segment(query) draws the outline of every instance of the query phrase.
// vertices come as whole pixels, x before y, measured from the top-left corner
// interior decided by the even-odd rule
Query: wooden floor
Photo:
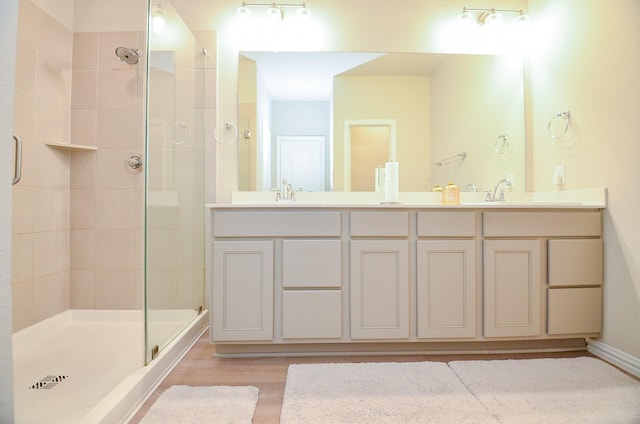
[[[166,378],[129,423],[137,424],[162,392],[173,385],[190,385],[195,386],[218,385],[249,385],[259,388],[259,398],[253,420],[253,424],[277,424],[279,420],[288,366],[295,363],[357,362],[397,362],[432,361],[447,362],[457,360],[550,358],[592,356],[588,351],[543,353],[507,354],[408,355],[378,356],[326,356],[255,358],[224,358],[214,357],[215,345],[210,345],[206,333]]]

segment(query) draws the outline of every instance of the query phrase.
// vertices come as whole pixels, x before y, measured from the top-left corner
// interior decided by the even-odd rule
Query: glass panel
[[[146,359],[147,363],[198,315],[198,309],[204,307],[204,146],[205,52],[170,2],[163,2],[161,6],[152,5],[150,11],[148,62],[146,176],[145,274],[146,284]],[[163,16],[166,22],[163,29],[154,24],[155,15]]]

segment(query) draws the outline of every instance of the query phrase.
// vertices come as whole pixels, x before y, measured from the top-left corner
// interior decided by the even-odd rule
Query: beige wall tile
[[[69,189],[63,189],[47,188],[33,187],[33,232],[56,231],[69,230]]]
[[[14,133],[21,137],[24,141],[28,139],[34,140],[35,132],[35,96],[27,93],[21,90],[14,90]]]
[[[16,62],[15,85],[16,88],[30,94],[35,94],[36,66],[36,50],[26,46],[19,46],[16,52]]]
[[[69,268],[69,231],[47,231],[49,232],[33,233],[33,260],[34,278],[37,278],[65,271]]]
[[[21,281],[29,280],[33,278],[33,266],[32,253],[33,249],[32,234],[22,234],[12,236],[12,280],[14,284]]]
[[[64,68],[43,55],[39,53],[36,86],[35,115],[35,137],[37,141],[48,142],[54,141],[61,142],[68,142],[70,135],[70,112],[71,90],[71,72],[69,68]]]
[[[97,136],[96,132],[97,124],[97,112],[94,108],[87,110],[71,110],[71,143],[90,146],[96,146],[96,140]]]
[[[99,309],[133,309],[135,306],[135,273],[130,271],[112,270],[97,270],[96,275],[95,287],[96,295],[96,307]]]
[[[49,275],[33,280],[34,288],[34,299],[35,317],[36,321],[40,321],[69,309],[70,303],[69,270]]]
[[[132,109],[136,108],[138,91],[138,86],[141,82],[141,78],[136,70],[102,70],[98,72],[98,109]]]
[[[97,164],[97,152],[75,152],[70,155],[72,157],[70,174],[70,187],[73,189],[91,189],[94,187]]]
[[[95,191],[93,190],[79,189],[81,190],[72,190],[70,196],[70,229],[94,229],[96,225],[96,198]]]
[[[96,228],[100,230],[105,229],[135,229],[135,192],[132,188],[127,190],[96,190]]]
[[[30,0],[20,0],[19,4],[18,19],[18,31],[17,35],[18,43],[27,47],[34,49],[36,49],[38,44],[38,32],[40,16],[40,9],[35,6]]]
[[[94,32],[76,32],[73,36],[73,61],[72,68],[75,70],[98,70],[98,56],[99,34]]]
[[[73,70],[73,84],[71,102],[71,108],[75,110],[80,109],[96,109],[97,105],[97,72],[89,70]]]
[[[79,270],[90,271],[95,269],[96,259],[96,247],[95,230],[70,230],[70,252],[71,250],[70,267],[71,270]]]
[[[152,289],[147,291],[147,307],[150,309],[172,309],[177,307],[178,284],[180,280],[178,271],[171,270],[152,270],[147,270],[148,274],[148,280],[152,282]]]
[[[132,270],[136,269],[138,265],[135,260],[136,256],[135,241],[135,232],[128,230],[96,230],[96,270]]]
[[[33,213],[32,209],[33,199],[32,187],[19,184],[13,187],[12,198],[12,234],[25,234],[33,232]]]
[[[61,150],[52,148],[40,143],[34,143],[34,154],[29,162],[25,157],[25,163],[31,162],[32,168],[30,172],[33,178],[33,185],[41,187],[58,188],[68,188],[70,175],[69,164],[70,157],[68,152]]]
[[[12,285],[12,305],[18,305],[18,307],[13,307],[13,332],[17,331],[35,323],[34,294],[34,287],[33,280],[27,280],[16,283]]]
[[[119,148],[136,148],[138,139],[141,135],[139,131],[141,126],[138,121],[142,118],[138,110],[134,109],[100,109],[97,115],[97,146],[103,148],[108,148],[112,149]]]
[[[86,271],[80,270],[70,270],[70,305],[71,309],[95,309],[95,271],[93,270]]]
[[[45,12],[41,12],[40,16],[38,42],[38,51],[47,56],[55,62],[66,68],[70,69],[72,64],[73,33]]]

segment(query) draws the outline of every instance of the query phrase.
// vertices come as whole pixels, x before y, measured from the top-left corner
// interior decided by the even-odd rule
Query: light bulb
[[[164,33],[166,28],[166,16],[164,11],[158,6],[152,6],[152,25],[154,33],[159,35]]]
[[[238,16],[241,18],[246,18],[250,16],[252,12],[249,8],[245,6],[240,6],[242,7],[238,7],[236,11]]]
[[[273,5],[267,9],[266,13],[268,18],[276,20],[277,19],[282,19],[283,17],[282,11],[274,5]]]
[[[297,16],[304,19],[308,19],[309,18],[311,14],[310,10],[303,6],[296,11]]]
[[[517,25],[528,25],[529,21],[529,16],[526,14],[521,13],[514,19],[514,23]]]
[[[472,12],[465,9],[463,9],[463,12],[459,15],[458,16],[458,22],[459,22],[464,25],[469,25],[475,23],[475,19],[473,14]]]

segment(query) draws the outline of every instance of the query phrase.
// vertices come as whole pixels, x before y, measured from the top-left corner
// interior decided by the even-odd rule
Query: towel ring
[[[507,151],[509,147],[509,136],[506,132],[502,134],[498,135],[494,145],[494,149],[497,154],[501,155],[507,152]]]
[[[236,127],[230,122],[225,123],[217,126],[214,130],[213,136],[217,143],[222,144],[229,145],[236,141],[238,137],[238,131]],[[232,134],[226,139],[221,139],[220,129],[224,130],[226,134]]]
[[[567,111],[560,112],[550,118],[547,129],[550,137],[555,140],[559,139],[566,135],[568,132],[570,125],[571,114],[569,110],[565,110]],[[564,129],[557,133],[552,129],[553,123],[559,118],[564,119]]]

